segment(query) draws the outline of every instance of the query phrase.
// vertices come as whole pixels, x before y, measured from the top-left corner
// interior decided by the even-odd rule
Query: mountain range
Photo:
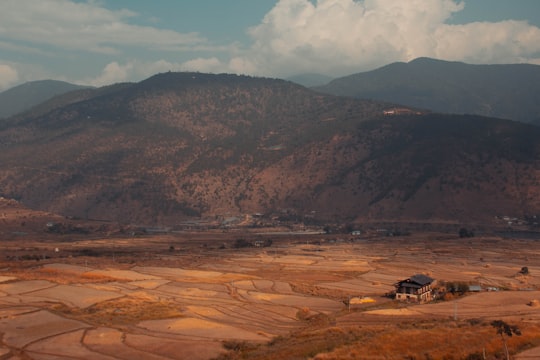
[[[52,80],[40,80],[25,83],[14,87],[0,93],[0,118],[6,118],[25,111],[48,100],[60,95],[76,90],[85,89],[90,88],[87,86],[81,86],[62,81]]]
[[[334,79],[326,75],[307,73],[289,77],[287,80],[323,93],[388,102],[442,113],[479,115],[520,121],[540,125],[540,66],[528,64],[477,65],[426,58],[419,58],[407,63],[399,62],[390,64],[374,70],[350,75]],[[52,80],[39,80],[25,83],[0,93],[0,118],[6,118],[29,110],[58,95],[66,94],[74,100],[79,100],[89,93],[75,90],[87,90],[93,88]],[[62,104],[64,99],[60,98],[57,102]]]
[[[119,84],[103,88],[81,90],[56,97],[27,112],[0,122],[0,194],[32,208],[80,218],[111,220],[134,224],[175,224],[187,218],[231,216],[259,213],[282,218],[315,221],[360,222],[368,220],[490,221],[497,215],[528,216],[540,214],[540,128],[517,122],[471,115],[445,115],[384,102],[323,94],[283,80],[223,74],[179,73],[170,72],[156,75],[138,83]]]
[[[313,88],[318,91],[330,94],[391,102],[443,113],[470,114],[502,118],[531,123],[540,124],[540,66],[527,64],[475,65],[424,58],[418,58],[408,63],[398,62],[370,71],[355,74],[332,80],[328,84]]]

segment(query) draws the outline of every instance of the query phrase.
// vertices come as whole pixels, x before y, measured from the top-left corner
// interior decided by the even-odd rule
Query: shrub
[[[251,247],[253,246],[251,242],[250,242],[245,239],[241,238],[238,239],[237,238],[233,246],[235,248],[240,248]]]
[[[459,237],[462,238],[468,238],[473,237],[475,236],[473,231],[465,228],[460,228],[459,233]]]

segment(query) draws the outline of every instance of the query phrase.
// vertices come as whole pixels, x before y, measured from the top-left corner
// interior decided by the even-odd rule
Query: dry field
[[[88,239],[83,236],[20,237],[1,241],[0,278],[0,359],[324,359],[482,359],[484,351],[488,359],[503,358],[503,342],[489,322],[498,319],[520,327],[522,334],[508,339],[508,346],[515,359],[540,359],[540,308],[535,300],[540,300],[540,241],[481,237],[460,240],[456,235],[429,233],[400,237],[351,238],[326,235],[249,234],[208,232],[134,237]],[[417,273],[427,274],[439,282],[456,281],[499,289],[460,296],[423,305],[397,303],[383,295],[392,291],[394,282]],[[240,237],[251,239],[272,239],[272,247],[234,249],[234,240]],[[343,302],[350,297],[358,298],[349,307]],[[518,274],[523,266],[528,266],[529,275]]]

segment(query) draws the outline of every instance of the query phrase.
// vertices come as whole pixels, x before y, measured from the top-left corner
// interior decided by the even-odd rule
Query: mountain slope
[[[407,63],[394,63],[372,71],[352,75],[334,80],[325,86],[317,87],[317,91],[331,94],[386,101],[445,113],[472,114],[510,119],[526,122],[540,122],[540,66],[524,64],[506,65],[473,65],[457,62],[450,62],[425,58],[420,58]]]
[[[0,130],[0,195],[18,200],[30,207],[78,217],[144,224],[174,224],[189,216],[211,216],[256,213],[302,216],[308,214],[322,220],[351,221],[357,219],[489,219],[502,214],[540,214],[539,180],[540,128],[508,121],[475,117],[409,113],[391,116],[383,115],[389,104],[323,95],[286,81],[231,75],[213,75],[194,73],[168,73],[158,75],[136,84],[127,84],[39,115],[7,119]]]
[[[61,81],[51,80],[41,80],[26,83],[12,88],[0,93],[0,118],[6,118],[27,110],[58,95],[64,94],[76,90],[88,88],[87,86],[81,86]]]
[[[239,203],[249,178],[266,166],[293,152],[304,143],[326,136],[335,119],[345,121],[353,114],[382,112],[381,104],[317,95],[302,87],[280,80],[256,79],[231,75],[180,74],[170,73],[155,76],[145,81],[57,109],[38,117],[13,118],[6,121],[0,139],[3,168],[0,175],[1,188],[5,196],[19,199],[30,206],[75,216],[151,222],[162,217],[174,217],[212,212],[241,212]]]

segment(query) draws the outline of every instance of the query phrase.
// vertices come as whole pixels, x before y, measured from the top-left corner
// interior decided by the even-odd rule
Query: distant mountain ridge
[[[310,87],[321,86],[326,84],[330,82],[333,78],[329,76],[315,73],[307,73],[303,74],[299,74],[286,78],[286,80],[299,84],[306,87]]]
[[[87,91],[80,98],[62,97],[25,114],[7,119],[0,124],[0,196],[15,199],[32,208],[82,218],[111,220],[134,224],[174,224],[191,217],[213,218],[257,213],[300,220],[345,222],[372,219],[394,220],[415,219],[453,221],[490,221],[497,215],[523,216],[540,213],[540,128],[510,121],[474,116],[444,115],[418,112],[387,103],[321,94],[287,81],[225,74],[163,73],[134,84],[124,84]]]
[[[540,124],[540,66],[528,64],[488,65],[475,65],[424,58],[419,58],[407,63],[394,63],[375,70],[351,75],[334,80],[323,86],[313,88],[323,93],[384,101],[445,113],[482,115]]]
[[[30,109],[35,106],[44,102],[56,96],[64,94],[71,91],[90,88],[86,86],[77,85],[66,82],[54,80],[40,80],[25,83],[14,87],[0,93],[0,118],[6,118]]]

